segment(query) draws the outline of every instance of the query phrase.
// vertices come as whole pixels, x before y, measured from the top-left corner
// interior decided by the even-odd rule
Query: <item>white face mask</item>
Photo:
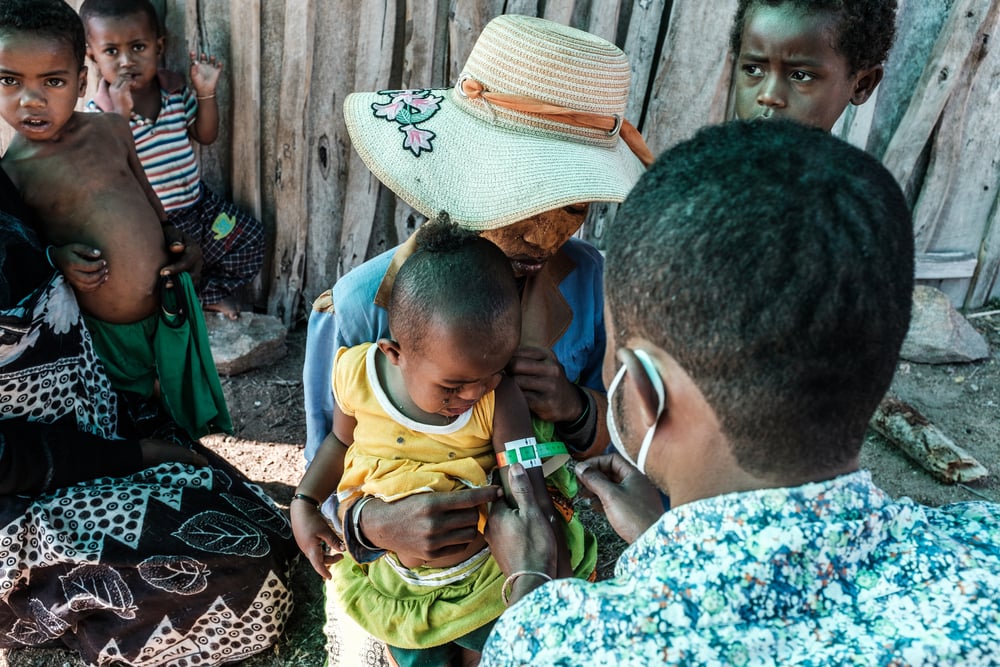
[[[637,460],[633,460],[625,447],[614,421],[614,403],[613,394],[620,384],[627,370],[627,365],[623,364],[612,381],[608,391],[607,425],[612,443],[622,456],[641,472],[645,473],[645,463],[659,417],[662,415],[665,405],[665,390],[662,380],[649,355],[643,350],[637,349],[632,351],[642,366],[658,396],[658,404],[657,411],[652,424],[647,431],[642,441],[638,455]]]

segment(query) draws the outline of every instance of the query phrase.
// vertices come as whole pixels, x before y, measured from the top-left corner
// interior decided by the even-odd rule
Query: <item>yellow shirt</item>
[[[351,505],[344,500],[366,496],[375,496],[388,502],[420,492],[443,492],[487,485],[487,475],[496,465],[492,436],[494,409],[494,392],[488,393],[467,411],[445,426],[424,424],[407,417],[393,405],[378,379],[375,362],[377,344],[366,343],[338,350],[334,365],[332,386],[336,403],[344,414],[355,418],[354,443],[347,449],[345,470],[338,489],[341,506]]]

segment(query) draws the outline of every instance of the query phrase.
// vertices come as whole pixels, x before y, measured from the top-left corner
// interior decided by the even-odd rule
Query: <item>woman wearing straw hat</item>
[[[603,450],[609,441],[604,423],[606,400],[601,374],[605,344],[601,255],[593,246],[571,236],[581,227],[589,202],[621,202],[652,158],[637,131],[623,118],[629,92],[630,69],[627,57],[618,47],[594,35],[537,18],[504,14],[485,26],[454,89],[400,90],[350,94],[343,110],[354,147],[377,178],[421,214],[431,218],[445,210],[460,226],[480,232],[509,256],[522,292],[522,346],[508,369],[524,392],[534,415],[555,427],[555,439],[564,441],[578,459]],[[349,272],[315,302],[309,321],[304,374],[307,433],[306,459],[310,461],[330,429],[333,406],[330,379],[336,349],[390,336],[386,304],[397,269],[413,250],[412,239]],[[345,512],[344,538],[350,553],[359,563],[374,560],[387,550],[426,560],[463,549],[476,532],[479,505],[497,498],[495,486],[443,494],[419,494],[391,504],[373,498]],[[295,502],[292,511],[316,511],[306,502]]]

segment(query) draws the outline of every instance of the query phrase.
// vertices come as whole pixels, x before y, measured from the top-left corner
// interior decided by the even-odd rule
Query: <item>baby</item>
[[[535,494],[549,521],[566,528],[566,536],[574,548],[560,547],[560,576],[588,576],[593,569],[579,519],[562,519],[553,508],[576,490],[563,483],[572,477],[561,463],[567,458],[563,443],[536,443],[526,400],[506,368],[520,341],[521,315],[517,287],[510,263],[498,246],[441,218],[419,229],[416,252],[403,263],[394,283],[389,304],[391,338],[338,350],[333,379],[336,402],[332,434],[324,442],[299,485],[290,511],[297,543],[320,575],[332,579],[335,593],[365,630],[385,641],[399,664],[440,664],[459,655],[475,661],[493,620],[503,611],[506,583],[480,534],[463,549],[416,563],[391,553],[363,566],[324,552],[322,545],[337,550],[343,548],[317,507],[336,488],[344,521],[354,521],[354,511],[373,499],[389,502],[417,493],[451,492],[462,488],[486,486],[494,468],[504,477],[509,463],[521,462],[529,471]],[[544,473],[552,470],[548,481],[560,491],[550,498]]]

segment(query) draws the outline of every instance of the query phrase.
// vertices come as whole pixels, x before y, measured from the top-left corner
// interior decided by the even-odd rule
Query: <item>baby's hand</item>
[[[197,96],[203,97],[215,94],[222,69],[223,63],[214,56],[210,56],[204,53],[197,54],[193,51],[189,53],[191,59],[190,78]]]
[[[132,112],[134,103],[132,95],[131,87],[133,80],[132,76],[122,72],[115,81],[108,85],[108,92],[112,105],[112,110],[128,119]]]
[[[296,543],[319,575],[325,579],[331,579],[330,566],[342,559],[346,547],[340,537],[336,535],[318,507],[314,507],[310,503],[302,501],[292,501],[290,508],[290,518]]]

